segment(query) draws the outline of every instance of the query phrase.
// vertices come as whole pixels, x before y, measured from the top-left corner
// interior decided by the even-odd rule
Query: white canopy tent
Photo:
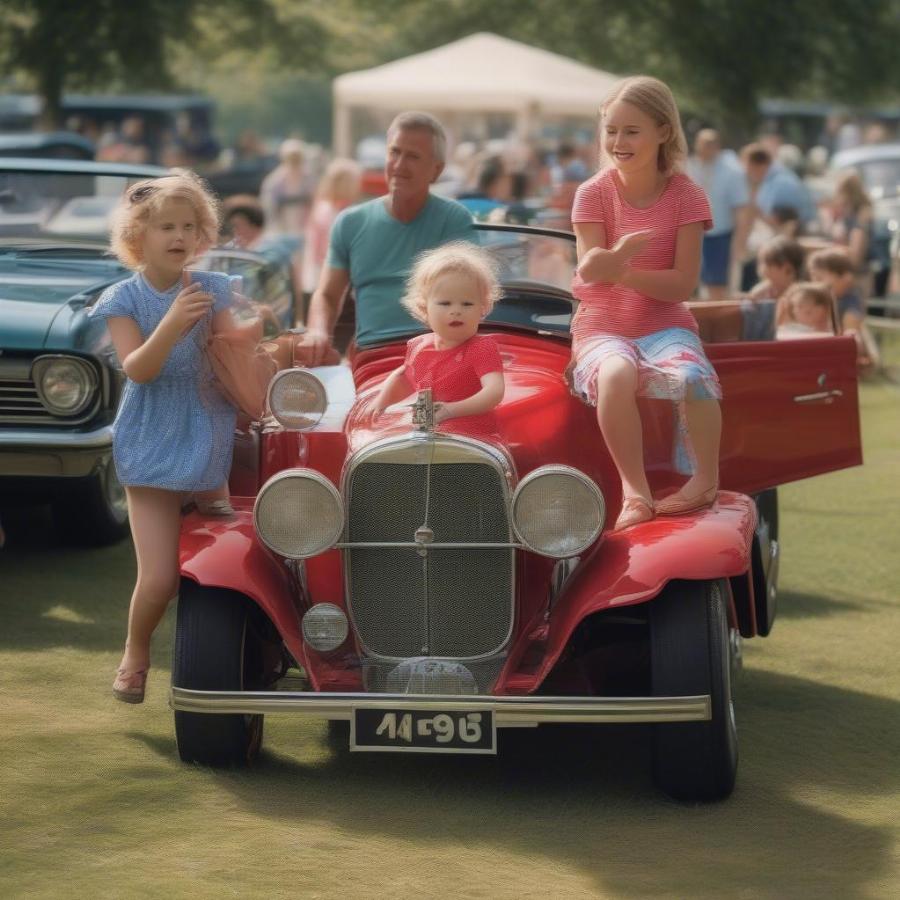
[[[514,116],[517,135],[523,138],[529,136],[537,122],[546,118],[595,116],[600,101],[619,77],[547,51],[489,33],[477,33],[441,47],[367,70],[344,74],[333,82],[334,114],[334,145],[337,155],[352,155],[351,115],[355,108],[391,113],[412,109],[428,111],[445,120],[459,113],[506,113]]]

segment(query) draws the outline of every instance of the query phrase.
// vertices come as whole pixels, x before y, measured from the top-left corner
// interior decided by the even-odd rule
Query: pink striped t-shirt
[[[572,223],[603,223],[609,248],[622,236],[639,230],[653,228],[654,233],[644,250],[632,258],[630,265],[638,270],[668,270],[674,267],[677,232],[681,225],[703,221],[705,231],[712,227],[711,209],[704,191],[681,172],[672,175],[657,202],[644,209],[633,208],[624,200],[616,170],[610,167],[601,171],[578,187],[571,217]],[[696,321],[685,304],[659,301],[619,284],[585,283],[576,272],[572,290],[581,303],[571,326],[574,349],[585,339],[599,335],[613,335],[633,339],[673,327],[683,327],[697,333]]]

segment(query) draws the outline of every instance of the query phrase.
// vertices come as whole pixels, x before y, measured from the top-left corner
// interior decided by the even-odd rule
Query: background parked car
[[[51,132],[8,134],[0,134],[0,157],[31,157],[61,159],[93,160],[96,146],[88,139],[74,132],[58,131]]]
[[[124,191],[136,180],[166,174],[162,168],[88,162],[0,158],[0,501],[50,502],[65,533],[86,543],[106,543],[123,537],[128,529],[125,497],[112,463],[112,428],[123,380],[105,323],[89,318],[86,313],[106,287],[132,274],[110,255],[107,247],[108,215]],[[269,309],[269,334],[293,326],[293,297],[289,272],[281,262],[251,252],[214,250],[197,266],[241,275],[243,292]]]

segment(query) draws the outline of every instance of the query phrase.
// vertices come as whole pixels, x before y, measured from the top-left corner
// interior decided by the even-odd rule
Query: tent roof
[[[520,112],[529,109],[553,115],[595,116],[600,101],[619,77],[553,53],[488,33],[477,33],[438,48],[367,70],[344,74],[334,80],[335,103],[388,109],[421,108],[436,110]]]

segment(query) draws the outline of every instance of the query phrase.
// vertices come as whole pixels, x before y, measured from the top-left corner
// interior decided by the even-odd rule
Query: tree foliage
[[[446,0],[440,4],[424,0],[394,0],[391,5],[397,26],[396,55],[424,50],[477,31],[490,31],[566,55],[602,69],[623,74],[649,73],[669,81],[682,101],[727,126],[753,121],[761,97],[825,98],[854,104],[897,98],[900,79],[900,0],[665,0],[645,0],[632,4],[611,0],[495,0]],[[375,16],[382,4],[358,0],[361,16]]]
[[[58,125],[63,90],[99,88],[116,89],[173,88],[183,81],[172,68],[173,50],[180,45],[199,53],[214,53],[227,42],[252,50],[265,47],[274,51],[276,61],[287,61],[294,67],[321,65],[328,33],[316,14],[314,1],[291,4],[289,14],[284,0],[135,0],[129,3],[113,0],[4,0],[4,14],[0,21],[0,57],[6,69],[23,72],[44,100],[44,118],[47,125]]]
[[[612,0],[344,0],[114,0],[4,0],[0,26],[0,60],[6,70],[23,72],[44,98],[48,121],[57,122],[62,90],[167,88],[201,83],[211,61],[219,79],[226,59],[228,76],[239,80],[242,67],[320,76],[365,67],[435,47],[475,32],[490,31],[565,55],[616,73],[652,73],[670,82],[683,103],[726,128],[750,128],[761,97],[821,98],[853,104],[897,99],[900,80],[900,0],[642,0],[634,5]]]

